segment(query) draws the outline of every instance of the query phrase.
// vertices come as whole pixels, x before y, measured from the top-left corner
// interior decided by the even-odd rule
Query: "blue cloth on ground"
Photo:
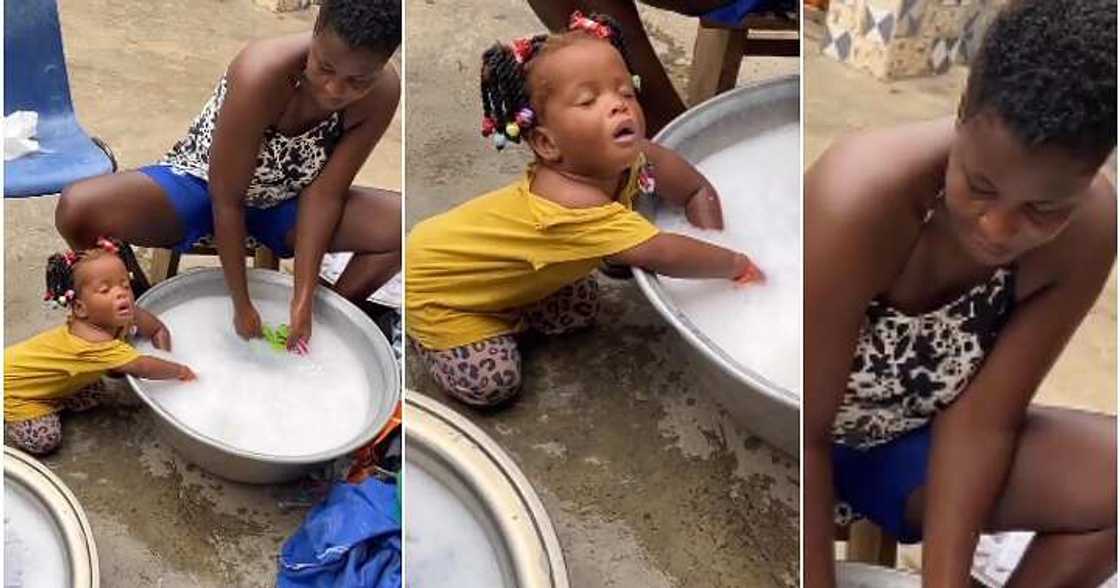
[[[277,588],[400,588],[402,579],[401,526],[395,515],[397,509],[396,486],[374,478],[370,478],[360,484],[338,483],[331,491],[326,499],[310,511],[302,526],[284,545],[280,554]]]
[[[796,4],[791,0],[736,0],[702,15],[703,19],[719,23],[725,26],[732,27],[742,22],[745,17],[751,13],[769,11],[796,11]]]

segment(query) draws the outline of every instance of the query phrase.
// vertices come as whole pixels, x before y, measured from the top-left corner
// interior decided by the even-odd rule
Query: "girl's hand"
[[[152,334],[150,338],[153,345],[156,349],[167,351],[171,351],[171,339],[169,331],[164,324],[157,319],[158,325],[156,329]]]
[[[262,336],[262,326],[260,317],[258,313],[251,303],[244,307],[235,309],[234,324],[235,329],[238,335],[244,339],[258,338]]]
[[[175,378],[184,382],[195,381],[197,378],[196,374],[188,367],[180,364],[178,367],[178,373]]]
[[[293,304],[290,315],[290,323],[288,339],[287,340],[288,350],[300,354],[308,353],[309,347],[308,347],[312,332],[312,311],[310,303],[306,304]]]
[[[746,285],[756,283],[765,283],[765,275],[746,255],[738,254],[736,258],[735,267],[735,277],[732,278],[737,285]]]
[[[713,186],[705,180],[702,185],[691,197],[685,207],[686,217],[692,225],[702,229],[722,230],[724,227],[721,203],[718,194]]]

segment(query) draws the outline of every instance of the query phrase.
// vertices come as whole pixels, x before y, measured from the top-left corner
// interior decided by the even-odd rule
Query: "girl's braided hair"
[[[77,251],[71,250],[61,253],[52,254],[48,259],[46,270],[46,284],[47,290],[43,299],[55,308],[71,308],[77,297],[77,285],[74,278],[76,268],[85,262],[103,257],[107,255],[114,255],[120,257],[121,243],[116,240],[105,238],[99,238],[95,248]]]
[[[541,34],[516,39],[510,44],[496,43],[483,53],[480,80],[483,119],[481,132],[484,137],[491,137],[496,148],[500,150],[510,141],[520,144],[521,136],[536,124],[537,116],[532,107],[528,76],[533,59],[550,50],[564,46],[575,35],[588,35],[609,41],[621,55],[628,70],[632,72],[621,29],[615,20],[609,16],[601,14],[584,15],[576,10],[570,17],[567,33],[560,35]]]

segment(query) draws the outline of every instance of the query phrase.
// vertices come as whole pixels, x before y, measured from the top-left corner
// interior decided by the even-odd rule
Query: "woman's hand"
[[[293,302],[290,313],[290,320],[289,335],[287,340],[288,350],[296,353],[303,354],[309,352],[309,343],[312,333],[312,303],[301,303]]]
[[[715,188],[705,179],[702,186],[691,196],[685,207],[686,217],[693,226],[702,229],[722,230],[724,227],[722,209],[719,196]]]
[[[250,301],[248,304],[235,308],[234,321],[234,328],[238,335],[244,339],[258,338],[262,336],[262,326],[260,316]]]

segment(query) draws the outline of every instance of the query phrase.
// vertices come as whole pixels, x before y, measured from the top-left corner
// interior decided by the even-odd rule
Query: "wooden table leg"
[[[698,28],[690,72],[687,96],[689,107],[694,106],[720,92],[734,87],[743,53],[744,35],[742,31],[718,28],[710,28],[700,24]]]

